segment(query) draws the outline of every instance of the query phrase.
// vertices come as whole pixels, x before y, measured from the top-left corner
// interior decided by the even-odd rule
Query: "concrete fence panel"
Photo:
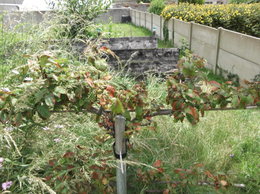
[[[135,15],[134,12],[136,12],[132,9],[130,9],[130,15],[132,23],[134,23],[134,19]]]
[[[223,29],[221,33],[220,46],[220,48],[228,52],[238,56],[246,60],[248,60],[259,65],[260,67],[260,38],[258,38],[250,36],[235,32],[229,30]]]
[[[160,37],[161,35],[161,17],[157,15],[153,14],[152,13],[153,19],[153,28],[155,31],[157,36]]]
[[[251,80],[258,74],[260,74],[260,65],[253,63],[240,57],[230,53],[222,49],[220,49],[219,54],[219,61],[218,65],[221,69],[226,71],[229,73],[237,74],[239,76],[240,80]]]
[[[145,27],[146,25],[146,16],[145,12],[141,12],[140,15],[140,26]]]
[[[191,42],[191,50],[193,51],[200,56],[205,58],[211,66],[212,69],[216,63],[218,39],[218,30],[213,28],[198,24],[193,23],[192,26],[192,38],[190,44]]]
[[[145,27],[150,30],[152,30],[153,23],[152,18],[152,14],[147,12],[145,13],[146,15],[146,23]]]
[[[95,22],[102,23],[107,23],[111,22],[116,23],[121,23],[121,20],[123,15],[128,16],[130,16],[130,9],[128,8],[111,8],[113,9],[109,9],[104,13],[100,14],[95,20]]]
[[[175,20],[171,19],[169,20],[168,21],[168,28],[169,36],[169,40],[173,40],[174,38],[174,21]]]
[[[136,11],[136,25],[139,26],[140,26],[140,12],[138,11]]]
[[[190,23],[181,21],[177,19],[174,19],[174,42],[178,47],[182,45],[182,40],[185,39],[189,44],[190,36],[190,28],[191,24]]]

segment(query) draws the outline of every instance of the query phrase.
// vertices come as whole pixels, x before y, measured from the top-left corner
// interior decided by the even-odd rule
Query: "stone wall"
[[[113,69],[119,70],[123,69],[124,71],[129,73],[131,75],[138,77],[145,75],[145,73],[154,73],[159,74],[174,70],[176,67],[178,59],[179,54],[179,50],[176,48],[166,48],[162,49],[141,49],[119,50],[113,50],[118,57],[120,58],[120,62],[116,59],[112,57],[110,57],[110,59],[108,63],[112,66]]]
[[[116,38],[104,39],[105,42],[104,42],[103,46],[105,46],[111,49],[112,50],[116,50],[135,49],[149,49],[158,48],[158,39],[154,37],[123,37],[121,38]]]

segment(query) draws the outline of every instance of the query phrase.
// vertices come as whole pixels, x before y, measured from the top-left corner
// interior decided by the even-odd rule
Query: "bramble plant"
[[[37,114],[43,120],[48,119],[54,111],[73,111],[78,112],[85,111],[97,114],[98,118],[101,117],[100,125],[113,130],[113,116],[120,114],[125,116],[131,126],[140,126],[143,119],[149,120],[154,116],[168,114],[173,114],[175,121],[183,121],[185,117],[190,123],[195,124],[199,121],[200,113],[203,117],[204,111],[216,108],[234,107],[235,108],[244,108],[248,105],[259,105],[260,97],[259,82],[247,82],[248,87],[234,87],[230,81],[223,84],[214,81],[208,81],[206,73],[203,69],[205,64],[203,59],[190,55],[181,59],[178,66],[179,70],[174,73],[167,79],[168,95],[166,100],[167,104],[171,106],[171,110],[165,113],[163,109],[168,106],[158,107],[154,101],[149,98],[144,84],[140,83],[135,85],[131,88],[117,86],[110,81],[111,77],[105,60],[99,57],[104,53],[109,54],[114,54],[106,47],[92,49],[92,53],[87,53],[87,64],[83,65],[70,64],[69,61],[57,59],[53,56],[49,54],[44,54],[37,56],[32,56],[28,63],[13,70],[10,79],[15,81],[11,84],[7,85],[3,85],[0,91],[0,116],[1,122],[7,125],[19,126],[25,122],[34,122]],[[137,123],[133,125],[130,123]]]
[[[105,142],[113,138],[103,134],[91,135],[87,140],[74,137],[77,130],[86,135],[93,134],[93,128],[83,130],[76,127],[73,132],[64,131],[62,125],[51,125],[51,121],[57,118],[55,113],[63,113],[65,121],[72,115],[65,115],[72,112],[83,113],[76,118],[87,123],[83,116],[89,112],[96,114],[96,122],[113,134],[114,122],[113,117],[119,114],[124,115],[127,120],[127,134],[129,135],[141,129],[143,125],[151,124],[152,117],[160,115],[172,115],[176,121],[182,121],[186,118],[190,123],[195,124],[199,121],[199,116],[207,110],[215,108],[234,107],[243,108],[248,105],[259,105],[260,97],[259,82],[249,84],[249,88],[235,87],[230,83],[222,84],[212,81],[207,81],[207,73],[203,70],[204,60],[190,54],[182,58],[179,64],[179,70],[172,74],[166,82],[168,88],[167,105],[150,98],[144,83],[126,85],[115,81],[108,69],[107,63],[102,57],[108,54],[114,54],[105,47],[99,48],[91,45],[85,52],[85,63],[76,63],[75,61],[57,58],[50,53],[44,53],[40,55],[30,56],[27,63],[12,70],[8,80],[1,84],[0,95],[0,111],[1,131],[9,144],[16,148],[14,153],[16,159],[12,161],[5,157],[4,166],[8,164],[15,167],[11,172],[21,174],[25,178],[17,180],[11,173],[12,179],[2,179],[1,182],[13,181],[12,191],[19,191],[19,182],[24,184],[33,183],[35,188],[40,188],[44,191],[53,192],[53,188],[56,192],[89,191],[93,190],[112,192],[113,188],[110,183],[114,176],[111,171],[113,166],[111,149]],[[42,141],[39,137],[44,137],[44,142],[53,141],[54,145],[47,144],[46,148],[51,149],[59,144],[65,145],[61,151],[57,150],[53,153],[47,154],[52,157],[31,165],[31,158],[23,162],[19,161],[29,152],[37,152],[37,147],[30,148],[31,141],[28,142],[28,136],[35,140]],[[158,163],[150,174],[156,180],[162,176],[162,167]],[[17,140],[24,142],[22,148],[18,148],[9,133],[11,129],[19,135]],[[93,147],[93,141],[97,141],[99,145],[104,144],[105,148]],[[39,129],[48,133],[41,136]],[[15,168],[21,165],[24,168]],[[63,119],[58,123],[64,123]],[[89,138],[95,138],[91,142]],[[2,148],[8,151],[8,147]],[[143,179],[144,182],[151,179]],[[41,168],[36,168],[38,164]],[[31,187],[23,186],[27,189]],[[97,152],[102,154],[98,156]],[[7,167],[4,172],[8,171]]]

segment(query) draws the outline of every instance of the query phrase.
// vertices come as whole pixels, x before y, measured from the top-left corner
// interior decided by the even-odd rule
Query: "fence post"
[[[146,24],[147,22],[146,19],[147,21],[146,16],[147,15],[145,11],[144,15],[145,19],[144,26],[146,29]]]
[[[173,34],[172,32],[172,36],[173,46],[175,44],[174,40],[175,34],[175,28],[174,27],[175,23],[175,19],[173,17],[172,21],[173,21],[172,27],[173,29],[172,30]]]
[[[126,169],[126,163],[123,163],[123,157],[127,156],[126,155],[126,149],[125,128],[126,121],[125,117],[121,116],[122,115],[117,115],[115,118],[115,155],[119,157],[117,161],[116,177],[117,187],[117,194],[126,194],[127,192],[127,188]]]
[[[220,44],[221,35],[222,27],[219,27],[218,30],[217,38],[216,43],[216,55],[214,67],[214,74],[218,73],[217,72],[218,64],[219,60],[219,56]]]
[[[192,40],[193,26],[194,22],[192,22],[194,21],[190,22],[190,28],[189,41],[189,48],[191,51],[192,47]]]
[[[150,29],[152,32],[153,28],[153,13],[149,14],[151,15],[151,29]]]
[[[160,39],[163,40],[163,19],[161,15],[160,18]]]

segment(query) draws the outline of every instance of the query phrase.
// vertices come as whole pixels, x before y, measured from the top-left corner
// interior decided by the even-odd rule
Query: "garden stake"
[[[116,158],[118,159],[117,164],[116,175],[117,189],[117,193],[120,194],[126,194],[127,192],[127,184],[126,175],[126,165],[123,161],[123,157],[124,159],[126,156],[126,140],[124,136],[125,136],[125,126],[126,120],[123,116],[119,115],[118,114],[115,118],[115,146],[114,150]]]

